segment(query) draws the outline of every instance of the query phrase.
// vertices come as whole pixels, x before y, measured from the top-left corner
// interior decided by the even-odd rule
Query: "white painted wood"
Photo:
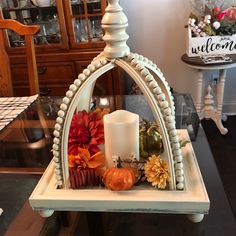
[[[129,54],[130,50],[126,43],[129,37],[127,33],[126,35],[125,29],[127,28],[128,24],[128,20],[126,16],[123,11],[122,7],[119,4],[119,0],[108,0],[108,5],[105,10],[105,13],[102,19],[102,27],[105,32],[103,39],[106,43],[106,45],[104,49],[104,55],[108,58],[120,58],[125,56]]]
[[[223,69],[219,70],[219,81],[217,85],[217,111],[219,116],[221,117],[222,115],[222,107],[224,94],[224,90],[226,77],[227,70]]]
[[[201,69],[199,69],[198,72],[197,87],[197,95],[196,106],[196,110],[200,117],[201,120],[201,114],[200,116],[201,111],[202,101],[202,97],[203,91],[202,93],[203,85],[203,74]]]
[[[205,97],[204,102],[205,105],[203,111],[202,109],[203,116],[204,118],[209,119],[211,118],[212,111],[213,113],[215,109],[215,104],[213,95],[211,94],[212,90],[210,85],[208,85],[207,92]]]
[[[121,59],[115,61],[116,64],[127,72],[139,87],[142,92],[147,99],[147,101],[152,111],[156,121],[160,128],[160,131],[162,135],[164,149],[164,153],[162,155],[163,159],[166,160],[167,163],[169,167],[170,173],[170,186],[171,190],[176,188],[175,183],[176,183],[175,178],[174,167],[173,154],[171,148],[171,142],[169,137],[167,128],[165,124],[164,117],[161,112],[161,110],[157,101],[155,95],[152,91],[147,85],[145,79],[142,80],[142,76],[146,78],[148,76],[149,72],[147,69],[146,74],[141,75],[141,72],[134,69],[133,66],[135,67],[137,65],[138,61],[134,62],[134,58],[130,63]]]
[[[70,185],[69,182],[68,159],[68,142],[69,130],[73,115],[76,110],[79,110],[84,109],[88,111],[89,109],[89,104],[91,100],[91,96],[93,91],[94,84],[96,81],[101,75],[114,68],[114,64],[110,63],[106,64],[107,62],[104,58],[100,58],[99,61],[94,62],[95,65],[98,69],[88,76],[89,77],[84,78],[80,86],[76,92],[77,93],[74,93],[64,118],[64,124],[63,129],[61,133],[60,139],[61,147],[61,156],[60,156],[62,164],[62,171],[63,187],[68,189]]]
[[[181,151],[178,146],[172,149],[172,146],[179,142],[179,139],[175,131],[175,122],[173,113],[168,113],[169,106],[165,98],[168,98],[170,102],[171,100],[168,93],[164,94],[157,84],[161,83],[165,88],[164,92],[168,90],[167,83],[163,83],[164,79],[160,79],[156,82],[152,76],[150,81],[145,79],[150,75],[149,70],[145,69],[145,75],[142,70],[136,70],[136,66],[140,63],[133,60],[129,63],[120,59],[114,60],[112,64],[111,62],[106,65],[107,61],[101,54],[93,63],[99,68],[92,73],[86,72],[88,76],[84,73],[79,76],[81,83],[77,87],[77,91],[68,90],[67,94],[67,110],[59,111],[60,118],[63,119],[63,127],[60,135],[60,129],[56,134],[60,144],[55,147],[55,144],[53,147],[54,152],[58,155],[57,150],[59,153],[61,162],[55,164],[56,172],[56,177],[62,184],[64,188],[69,188],[68,156],[68,146],[67,148],[69,129],[70,125],[75,109],[81,110],[82,109],[88,110],[93,85],[98,77],[115,66],[117,65],[124,69],[135,81],[140,87],[146,96],[147,100],[153,111],[155,117],[160,127],[163,139],[164,146],[164,150],[163,158],[168,162],[170,173],[170,185],[171,189],[176,189],[174,188],[183,189],[184,187],[184,175],[183,171],[175,171],[174,161],[181,163],[181,161],[176,159],[177,157],[181,156]],[[176,183],[175,175],[179,177],[181,175],[183,180]],[[160,73],[158,78],[163,78]],[[159,88],[157,94],[156,93],[156,88]],[[71,103],[68,103],[69,99]],[[62,121],[59,120],[60,124]],[[55,127],[57,127],[57,123]],[[58,150],[60,146],[60,150]]]
[[[190,214],[192,215],[187,215],[188,219],[193,222],[196,223],[198,223],[202,221],[204,217],[204,214]]]
[[[165,95],[165,97],[168,102],[173,114],[175,113],[175,109],[174,104],[173,97],[170,91],[170,88],[163,74],[156,64],[151,61],[147,58],[146,58],[141,55],[131,53],[127,56],[130,58],[135,58],[140,61],[143,65],[145,67],[150,70],[148,71],[153,73],[150,73],[153,75],[156,81],[158,81],[158,85],[160,86],[161,90]]]
[[[102,25],[105,31],[104,39],[106,43],[104,51],[95,58],[92,62],[78,77],[74,84],[70,85],[59,111],[54,133],[57,142],[53,144],[53,149],[55,164],[55,171],[57,182],[64,188],[69,188],[68,151],[68,137],[71,122],[74,112],[83,109],[88,110],[91,97],[96,80],[100,76],[117,65],[124,69],[138,85],[146,96],[148,102],[151,107],[162,134],[164,146],[164,158],[169,166],[170,178],[169,184],[171,190],[182,190],[184,187],[184,173],[183,169],[175,169],[175,166],[182,166],[182,156],[179,143],[179,139],[175,127],[175,122],[173,96],[172,96],[168,85],[159,69],[152,61],[137,54],[129,54],[129,49],[126,44],[127,36],[125,31],[128,21],[121,8],[118,0],[109,0],[105,15],[102,20]],[[127,60],[117,59],[121,57]],[[178,181],[176,183],[176,177],[178,177]],[[153,72],[151,74],[148,68]]]
[[[216,107],[215,104],[214,98],[211,93],[211,89],[210,84],[207,89],[207,93],[204,100],[204,107],[201,112],[201,117],[208,119],[212,119],[215,123],[221,133],[221,134],[225,135],[228,131],[227,128],[224,127],[222,123],[222,112],[221,114],[222,103]],[[222,100],[219,100],[219,102],[222,102]],[[219,106],[219,111],[218,109]]]
[[[50,217],[52,214],[53,216],[54,210],[40,210],[39,213],[42,217]]]
[[[83,71],[69,88],[62,102],[56,121],[54,133],[53,155],[54,165],[50,164],[31,196],[30,201],[33,208],[41,211],[41,215],[48,216],[53,210],[106,211],[161,212],[203,214],[207,212],[209,208],[209,201],[191,145],[182,153],[179,143],[179,135],[186,135],[180,139],[189,139],[185,132],[178,133],[176,129],[175,124],[173,96],[171,95],[169,87],[159,68],[150,60],[138,54],[129,54],[129,47],[126,45],[127,35],[125,31],[128,21],[121,8],[118,0],[109,0],[105,16],[103,17],[102,24],[105,31],[104,39],[106,42],[106,46],[103,52],[96,57],[87,68]],[[129,191],[120,192],[112,191],[102,188],[91,188],[76,190],[70,189],[68,163],[68,140],[70,125],[74,112],[82,109],[89,110],[89,105],[95,82],[102,75],[116,66],[118,66],[127,72],[140,88],[146,97],[147,101],[151,108],[157,123],[160,128],[163,140],[164,150],[162,157],[167,163],[169,167],[170,177],[170,190],[166,191],[158,191],[150,185],[137,186]]]
[[[84,189],[74,190],[58,188],[54,174],[54,169],[53,162],[51,162],[31,195],[29,199],[30,204],[33,209],[39,211],[49,210],[62,211],[112,211],[117,212],[121,211],[126,212],[154,212],[165,213],[188,214],[207,214],[209,209],[209,200],[193,149],[191,143],[188,143],[183,149],[182,147],[183,155],[184,170],[186,178],[186,188],[182,191],[164,191],[155,189],[149,185],[141,186],[136,186],[130,190],[117,192],[108,190],[104,188]],[[187,130],[178,130],[178,133],[181,139],[189,140],[189,138]]]
[[[217,36],[197,37],[192,37],[191,35],[191,31],[192,30],[188,29],[188,36],[187,55],[190,57],[205,55],[226,54],[235,54],[236,52],[236,34],[235,34],[231,36]]]

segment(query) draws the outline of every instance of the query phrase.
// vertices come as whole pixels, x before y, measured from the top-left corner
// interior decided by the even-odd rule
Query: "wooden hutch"
[[[64,95],[69,86],[91,61],[96,56],[102,51],[105,45],[102,39],[103,34],[101,26],[101,19],[104,14],[106,5],[106,0],[52,0],[48,6],[36,5],[38,0],[3,0],[0,4],[1,9],[0,18],[10,18],[15,19],[25,24],[35,24],[39,25],[41,29],[39,34],[35,37],[35,41],[38,71],[40,87],[40,93],[43,95],[51,95],[56,96]],[[17,36],[12,32],[8,32],[5,36],[5,41],[6,49],[10,58],[13,88],[15,96],[19,96],[28,95],[27,71],[26,58],[24,47],[24,42],[21,37]],[[104,75],[106,79],[100,79],[95,86],[94,94],[100,95],[123,94],[123,83],[117,68],[108,72]]]

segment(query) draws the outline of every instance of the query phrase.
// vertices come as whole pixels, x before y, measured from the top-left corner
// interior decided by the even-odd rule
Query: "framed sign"
[[[236,54],[236,34],[228,36],[217,36],[197,37],[192,37],[191,32],[189,28],[188,33],[187,52],[186,52],[189,57],[200,56],[207,55],[232,54]]]

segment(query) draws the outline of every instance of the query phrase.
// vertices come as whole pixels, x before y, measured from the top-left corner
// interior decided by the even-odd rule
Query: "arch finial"
[[[105,33],[103,39],[106,43],[106,45],[104,49],[104,55],[108,58],[121,58],[129,54],[130,50],[126,43],[129,37],[125,30],[127,30],[126,29],[128,25],[128,20],[126,16],[123,11],[122,7],[119,4],[119,0],[108,0],[108,5],[106,8],[105,13],[102,19],[102,28],[104,29]]]

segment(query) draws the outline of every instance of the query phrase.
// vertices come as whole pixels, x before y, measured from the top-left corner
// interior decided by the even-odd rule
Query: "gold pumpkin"
[[[120,168],[116,167],[107,168],[103,175],[103,181],[106,187],[111,190],[116,191],[127,190],[131,188],[134,184],[136,181],[136,179],[134,171],[132,168],[128,168],[122,167]]]

